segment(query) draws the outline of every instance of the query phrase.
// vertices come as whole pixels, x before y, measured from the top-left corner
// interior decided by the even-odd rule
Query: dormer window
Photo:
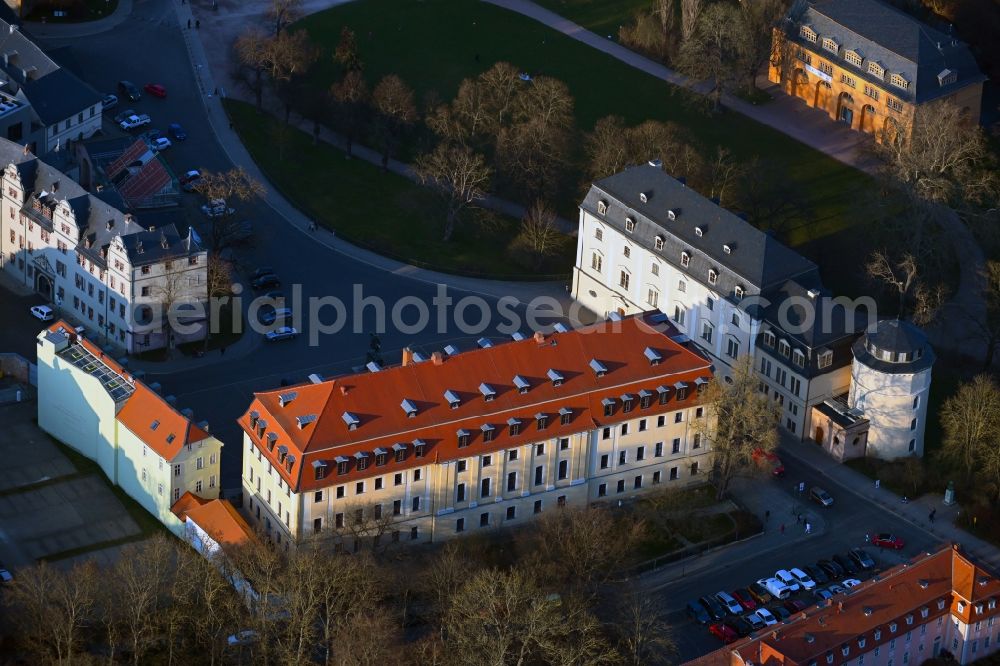
[[[625,221],[625,230],[629,233],[633,233],[635,229],[635,221],[631,217],[627,217]]]
[[[688,384],[684,382],[677,382],[674,386],[676,390],[677,396],[677,400],[681,401],[686,399],[688,391]]]
[[[515,418],[511,418],[507,420],[508,428],[508,432],[509,436],[513,437],[519,435],[521,431],[521,421]]]
[[[737,284],[734,288],[734,297],[737,299],[742,299],[745,292],[743,286]]]
[[[357,470],[362,471],[368,467],[369,461],[367,452],[356,452],[354,456],[357,462],[356,461]]]
[[[805,355],[801,350],[795,349],[792,355],[792,360],[795,365],[799,367],[804,367],[805,363]]]
[[[817,39],[817,34],[808,26],[801,26],[800,31],[800,36],[804,39],[812,43],[816,43]]]
[[[659,352],[654,349],[650,347],[646,347],[644,351],[644,355],[647,359],[651,366],[655,366],[659,364],[662,360],[662,356]]]
[[[484,401],[489,402],[495,400],[496,393],[494,389],[489,385],[485,383],[481,383],[479,387],[480,392],[484,397]]]
[[[535,415],[536,425],[537,430],[543,430],[547,427],[548,415],[544,413],[539,413]]]
[[[963,601],[958,601],[957,604],[957,610],[960,614],[964,612],[966,607],[966,603]]]
[[[681,261],[680,259],[681,266],[687,268],[690,262],[690,255],[686,252],[682,252],[681,255]]]
[[[377,448],[374,450],[375,458],[375,464],[377,467],[387,465],[388,457],[388,450],[381,448]]]
[[[313,461],[314,476],[315,480],[322,480],[326,475],[326,463],[322,461]]]
[[[790,356],[791,348],[788,342],[782,339],[778,343],[778,352],[786,358]]]
[[[695,228],[695,232],[696,236],[701,237],[704,235],[704,230],[701,226],[696,226]]]
[[[841,650],[842,654],[842,656],[846,657],[850,654],[850,649],[848,645],[844,645]]]
[[[414,418],[417,414],[417,406],[412,401],[408,399],[404,399],[401,404],[402,409],[408,418]]]
[[[845,59],[851,64],[859,68],[863,66],[863,58],[858,52],[851,50],[847,50],[844,55]]]
[[[938,80],[941,87],[955,83],[957,80],[957,72],[947,68],[938,73]]]
[[[774,347],[775,343],[775,336],[772,331],[768,330],[763,333],[763,342],[766,346],[770,347]]]
[[[470,439],[470,434],[468,430],[462,429],[458,429],[456,435],[457,433],[457,439],[458,447],[461,448],[468,447]]]
[[[359,419],[355,414],[346,411],[342,414],[342,418],[347,426],[348,430],[352,431],[357,429],[360,423]]]
[[[883,79],[885,71],[883,67],[879,63],[875,61],[869,61],[868,68],[868,73],[880,79]]]
[[[633,410],[634,404],[634,396],[630,394],[623,394],[621,397],[623,408],[623,413],[627,413]]]
[[[717,271],[713,269],[709,269],[708,274],[708,280],[709,284],[714,285],[717,283],[718,275]]]
[[[513,379],[513,383],[518,390],[519,394],[527,394],[530,389],[530,382],[521,376],[516,374]]]
[[[817,359],[818,367],[821,369],[828,367],[832,364],[832,350],[822,350],[818,355]]]
[[[879,629],[875,629],[873,637],[876,642],[880,640],[881,638],[881,630]]]
[[[572,409],[563,407],[559,409],[560,419],[560,425],[569,425],[572,419],[573,411]]]
[[[451,409],[456,409],[460,406],[461,402],[460,397],[453,391],[449,389],[445,391],[444,396],[449,405]]]
[[[908,88],[908,82],[903,76],[899,74],[894,73],[890,75],[890,84],[898,88],[905,90]]]
[[[897,629],[897,624],[892,622],[889,626],[889,630],[891,633],[895,633]]]
[[[860,649],[864,649],[866,645],[866,640],[864,637],[860,637],[857,642],[858,642],[858,648]]]
[[[907,625],[912,625],[914,620],[914,615],[910,614],[906,616],[905,621]]]
[[[597,210],[598,214],[602,215],[606,215],[607,211],[607,202],[604,200],[599,200],[597,203]]]
[[[657,387],[658,403],[662,405],[666,404],[669,400],[669,388],[661,385]]]
[[[335,460],[337,464],[337,475],[344,475],[348,473],[349,469],[349,459],[343,456],[337,456]]]
[[[547,372],[547,376],[551,381],[553,386],[556,387],[561,386],[564,380],[563,375],[557,371],[553,369],[549,369]]]
[[[615,403],[615,399],[611,398],[604,398],[602,401],[603,408],[603,412],[605,417],[609,417],[613,415],[614,411]]]
[[[277,433],[268,433],[267,439],[267,447],[269,452],[273,452],[277,441],[278,437]]]
[[[650,194],[646,192],[640,192],[640,201],[643,203],[648,203],[650,196]]]
[[[840,46],[836,41],[830,38],[824,38],[822,41],[822,45],[823,49],[835,54],[839,53]]]
[[[394,459],[396,463],[404,462],[406,458],[407,452],[407,443],[395,443],[392,447],[394,454]]]
[[[605,376],[607,373],[607,367],[602,363],[596,359],[592,359],[589,364],[590,367],[598,378]]]
[[[649,408],[652,402],[653,393],[645,389],[641,389],[639,393],[639,404],[641,409],[645,409]]]
[[[484,442],[489,442],[494,440],[495,436],[495,427],[489,424],[485,424],[481,426],[481,430],[483,434],[483,438]]]
[[[920,610],[921,616],[924,620],[928,617],[929,613],[929,608],[925,607],[924,607]]]
[[[414,449],[414,454],[416,458],[420,458],[424,457],[426,450],[426,445],[424,441],[419,439],[415,439],[413,443]]]

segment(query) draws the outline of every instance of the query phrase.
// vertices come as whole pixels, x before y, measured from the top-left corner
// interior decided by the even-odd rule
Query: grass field
[[[441,242],[444,220],[442,202],[429,190],[360,159],[348,159],[343,151],[324,143],[314,144],[311,135],[290,127],[283,133],[285,145],[281,152],[274,147],[282,121],[266,114],[259,114],[251,104],[226,99],[226,109],[243,142],[270,182],[307,215],[352,243],[412,264],[436,270],[485,277],[529,280],[544,277],[512,262],[505,249],[516,230],[517,220],[501,218],[488,229],[470,221],[458,228],[451,243]],[[551,262],[559,272],[568,272],[573,262],[571,246]]]
[[[759,156],[778,163],[790,176],[789,186],[803,192],[814,214],[788,233],[794,245],[835,232],[858,221],[850,209],[856,192],[871,186],[870,178],[780,133],[734,113],[711,117],[683,91],[520,15],[486,3],[463,0],[364,0],[341,5],[311,16],[298,23],[324,51],[310,76],[314,85],[326,88],[340,75],[331,54],[343,25],[355,30],[366,77],[371,84],[387,73],[397,73],[415,89],[419,101],[451,99],[464,78],[476,76],[497,61],[508,61],[529,72],[551,76],[566,82],[574,97],[577,128],[587,132],[599,118],[616,113],[632,124],[651,119],[676,122],[691,131],[707,156],[718,146],[727,146],[740,161]],[[596,1],[588,5],[594,16],[603,13],[610,3]],[[583,186],[582,168],[574,178]],[[565,203],[572,211],[575,201]]]
[[[639,11],[651,9],[654,4],[649,0],[535,0],[536,3],[599,35],[612,38],[617,41],[620,26],[630,21]]]

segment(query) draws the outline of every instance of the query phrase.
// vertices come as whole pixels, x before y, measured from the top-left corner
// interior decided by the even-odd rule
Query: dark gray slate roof
[[[953,36],[937,30],[878,0],[816,0],[794,6],[789,16],[786,33],[790,39],[828,57],[834,57],[846,68],[855,72],[857,78],[884,86],[900,99],[920,103],[949,94],[972,83],[985,80],[969,48]],[[818,44],[811,44],[800,37],[798,28],[806,24],[818,34]],[[938,76],[945,69],[957,72],[957,82],[943,86],[939,85]],[[821,48],[823,37],[833,38],[841,47],[838,56]],[[889,78],[892,73],[901,74],[909,83],[906,90],[889,85]],[[847,50],[855,51],[864,58],[861,69],[843,59]],[[884,80],[868,73],[868,65],[873,59],[885,69]]]
[[[935,356],[925,334],[913,324],[904,320],[887,319],[878,322],[873,330],[869,331],[854,344],[853,350],[855,357],[866,365],[882,372],[909,374],[928,368],[935,362]],[[875,355],[886,352],[896,354],[906,354],[909,360],[904,362],[883,360]]]
[[[181,236],[173,223],[163,227],[158,227],[125,236],[122,239],[131,263],[135,266],[155,263],[169,259],[184,257],[201,252],[202,248],[195,242],[190,226],[186,236]]]
[[[795,277],[818,280],[816,265],[767,234],[678,181],[657,166],[640,165],[595,182],[581,205],[584,210],[618,230],[633,242],[648,249],[668,263],[680,267],[681,252],[691,254],[690,266],[680,269],[707,286],[709,269],[719,272],[718,283],[710,287],[724,296],[731,296],[736,285],[742,286],[747,296]],[[631,233],[624,231],[627,216],[635,220],[635,229]],[[664,239],[663,250],[654,249],[657,235]],[[607,204],[606,214],[598,214],[598,204],[601,200]],[[702,236],[697,235],[696,227],[701,228]],[[671,220],[669,211],[673,211],[675,219]],[[645,193],[646,203],[640,196]]]
[[[817,283],[805,284],[795,281],[787,281],[778,287],[764,292],[761,299],[766,305],[759,314],[759,318],[780,329],[796,342],[811,349],[817,349],[847,337],[852,339],[869,325],[868,317],[875,314],[862,310],[854,313],[854,317],[849,317],[845,303],[833,298],[830,293]]]

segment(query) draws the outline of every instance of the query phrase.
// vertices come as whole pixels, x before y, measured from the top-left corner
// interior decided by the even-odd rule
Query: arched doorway
[[[53,301],[53,284],[51,278],[41,272],[37,272],[36,285],[36,291],[48,301]]]
[[[814,436],[814,440],[817,444],[822,445],[824,441],[824,429],[820,426],[816,426]]]
[[[861,119],[859,124],[859,128],[862,132],[869,133],[874,133],[875,129],[875,120],[876,112],[874,106],[869,104],[865,104],[862,109]]]
[[[830,112],[831,101],[832,97],[832,87],[827,81],[819,81],[816,86],[814,98],[814,106],[825,111]]]
[[[837,118],[840,122],[843,122],[849,126],[854,128],[854,111],[853,107],[854,101],[852,96],[846,92],[842,92],[839,97],[838,101]]]
[[[805,71],[800,68],[796,68],[793,73],[792,84],[792,94],[809,102],[808,85],[808,77]]]

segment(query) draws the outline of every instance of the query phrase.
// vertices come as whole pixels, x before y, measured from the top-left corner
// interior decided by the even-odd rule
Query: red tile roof
[[[711,366],[707,358],[670,338],[679,334],[667,321],[637,316],[584,328],[467,351],[437,361],[431,360],[255,394],[253,402],[238,422],[296,492],[425,464],[530,443],[539,433],[534,416],[539,413],[548,414],[548,425],[541,434],[546,439],[580,432],[623,420],[620,397],[630,392],[638,403],[640,389],[654,394],[649,409],[635,408],[627,418],[654,415],[698,403],[694,381],[711,378]],[[353,461],[357,451],[373,456],[376,449],[385,449],[391,462],[393,445],[407,445],[406,462],[359,470],[352,464],[350,474],[336,476],[337,456]],[[469,431],[469,452],[459,453],[457,430]],[[681,381],[691,385],[686,399],[679,403],[674,385]],[[604,417],[603,398],[620,399],[612,416]],[[425,443],[426,460],[414,458],[413,441],[420,439]],[[655,395],[659,385],[668,388],[670,401],[660,406]],[[520,393],[514,383],[515,374],[531,384],[527,393]],[[486,424],[494,426],[495,440],[486,443],[481,428]],[[508,419],[520,420],[520,435],[508,435]],[[488,384],[495,393],[495,400],[485,401],[479,385]],[[326,464],[327,478],[315,480],[314,464]],[[599,378],[590,364],[593,359],[604,365],[607,374]],[[559,409],[572,409],[569,424],[561,425]],[[461,403],[452,409],[444,392],[453,391]],[[417,413],[409,417],[401,405],[410,400]],[[564,378],[557,387],[548,375],[551,369]],[[264,426],[264,437],[252,424],[254,414]],[[290,465],[280,463],[282,451],[295,459]],[[661,359],[653,366],[646,354],[647,348]],[[349,430],[345,417],[357,419],[357,428]]]
[[[150,150],[149,146],[141,139],[136,139],[127,149],[107,166],[105,170],[109,179],[115,179],[121,171],[125,169],[130,164],[136,161]]]
[[[197,525],[222,547],[242,544],[253,538],[253,531],[231,503],[221,499],[205,500],[194,495],[187,491],[170,509],[183,521],[190,520]]]
[[[837,595],[825,605],[812,607],[754,638],[746,639],[688,663],[708,666],[742,660],[758,664],[808,664],[814,661],[825,665],[828,653],[832,655],[834,665],[857,660],[858,655],[950,612],[958,616],[959,587],[969,592],[968,583],[974,579],[975,599],[1000,598],[1000,580],[977,567],[954,545],[937,552],[920,556],[908,563],[897,566],[845,594]],[[971,618],[976,621],[998,614],[998,609],[989,609],[985,603],[981,612]],[[975,605],[965,604],[962,613],[968,622]],[[864,638],[865,648],[859,648],[858,640]],[[847,657],[841,652],[844,647],[849,648]],[[969,579],[970,571],[975,571],[975,578]],[[876,629],[881,633],[875,638]]]
[[[162,397],[143,383],[135,378],[125,369],[104,353],[102,349],[84,337],[77,335],[72,325],[60,320],[49,327],[49,331],[62,333],[70,336],[71,341],[82,346],[111,370],[126,380],[135,389],[117,412],[117,420],[160,456],[169,461],[177,455],[185,444],[206,440],[210,435],[177,410]]]

